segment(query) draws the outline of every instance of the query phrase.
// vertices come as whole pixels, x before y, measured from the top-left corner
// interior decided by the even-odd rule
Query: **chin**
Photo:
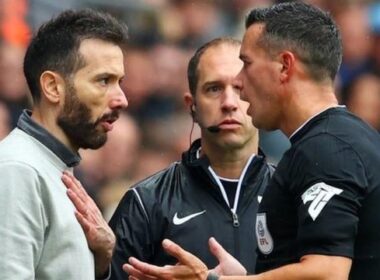
[[[244,146],[245,141],[240,137],[236,135],[232,135],[225,137],[221,137],[220,140],[221,145],[226,148],[240,148],[243,144]]]
[[[107,134],[105,133],[99,133],[98,131],[97,135],[91,136],[93,137],[88,137],[79,141],[80,142],[78,146],[83,149],[93,149],[93,150],[101,148],[106,143],[107,139]]]

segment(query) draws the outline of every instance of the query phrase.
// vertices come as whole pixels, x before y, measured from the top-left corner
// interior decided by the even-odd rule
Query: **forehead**
[[[244,34],[242,42],[241,50],[241,54],[246,54],[250,53],[250,51],[257,46],[257,42],[263,32],[265,28],[265,25],[260,23],[261,24],[253,24],[248,28]]]
[[[124,64],[123,62],[124,58],[123,53],[120,47],[109,42],[97,39],[86,39],[81,42],[79,49],[79,52],[85,61],[85,66],[77,72],[84,72],[88,74],[95,74],[104,72],[111,73],[117,75],[124,75]]]
[[[225,44],[219,45],[211,47],[205,51],[200,60],[198,67],[199,78],[199,82],[201,83],[207,80],[233,76],[233,77],[237,75],[242,67],[242,63],[239,59],[239,55],[240,45],[232,45],[227,43]]]

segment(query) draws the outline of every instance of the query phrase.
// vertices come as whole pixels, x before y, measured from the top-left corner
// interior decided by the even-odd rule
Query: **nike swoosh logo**
[[[173,224],[178,225],[180,225],[187,222],[188,221],[196,217],[205,213],[206,211],[207,210],[203,210],[203,211],[196,213],[180,218],[178,217],[178,213],[176,212],[173,218]]]

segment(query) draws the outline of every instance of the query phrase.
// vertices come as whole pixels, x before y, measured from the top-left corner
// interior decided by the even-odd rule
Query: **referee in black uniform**
[[[334,279],[376,280],[380,278],[380,135],[361,120],[338,105],[334,92],[334,80],[342,58],[342,48],[339,32],[334,22],[328,14],[312,6],[298,2],[289,2],[251,11],[246,21],[246,32],[243,39],[240,56],[244,64],[238,78],[243,81],[243,97],[251,103],[248,111],[255,126],[266,130],[281,129],[291,140],[291,147],[285,154],[263,196],[256,219],[256,232],[259,252],[256,270],[260,274],[248,276],[234,276],[233,279]],[[134,267],[159,278],[183,279],[196,270],[197,279],[205,279],[208,273],[203,264],[177,247],[166,243],[166,248],[184,264],[169,268],[152,267],[132,260]],[[239,274],[230,262],[220,257],[226,273]],[[232,279],[222,275],[220,279]],[[219,277],[209,274],[214,279]]]

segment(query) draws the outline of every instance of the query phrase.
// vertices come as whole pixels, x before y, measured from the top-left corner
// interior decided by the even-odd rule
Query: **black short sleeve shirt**
[[[259,257],[256,270],[261,272],[287,264],[297,262],[304,255],[317,254],[348,257],[354,259],[350,279],[380,279],[380,270],[380,171],[380,138],[378,133],[343,108],[332,108],[313,118],[291,138],[292,146],[285,154],[264,194],[256,219],[256,232]],[[369,276],[363,277],[367,272]]]

